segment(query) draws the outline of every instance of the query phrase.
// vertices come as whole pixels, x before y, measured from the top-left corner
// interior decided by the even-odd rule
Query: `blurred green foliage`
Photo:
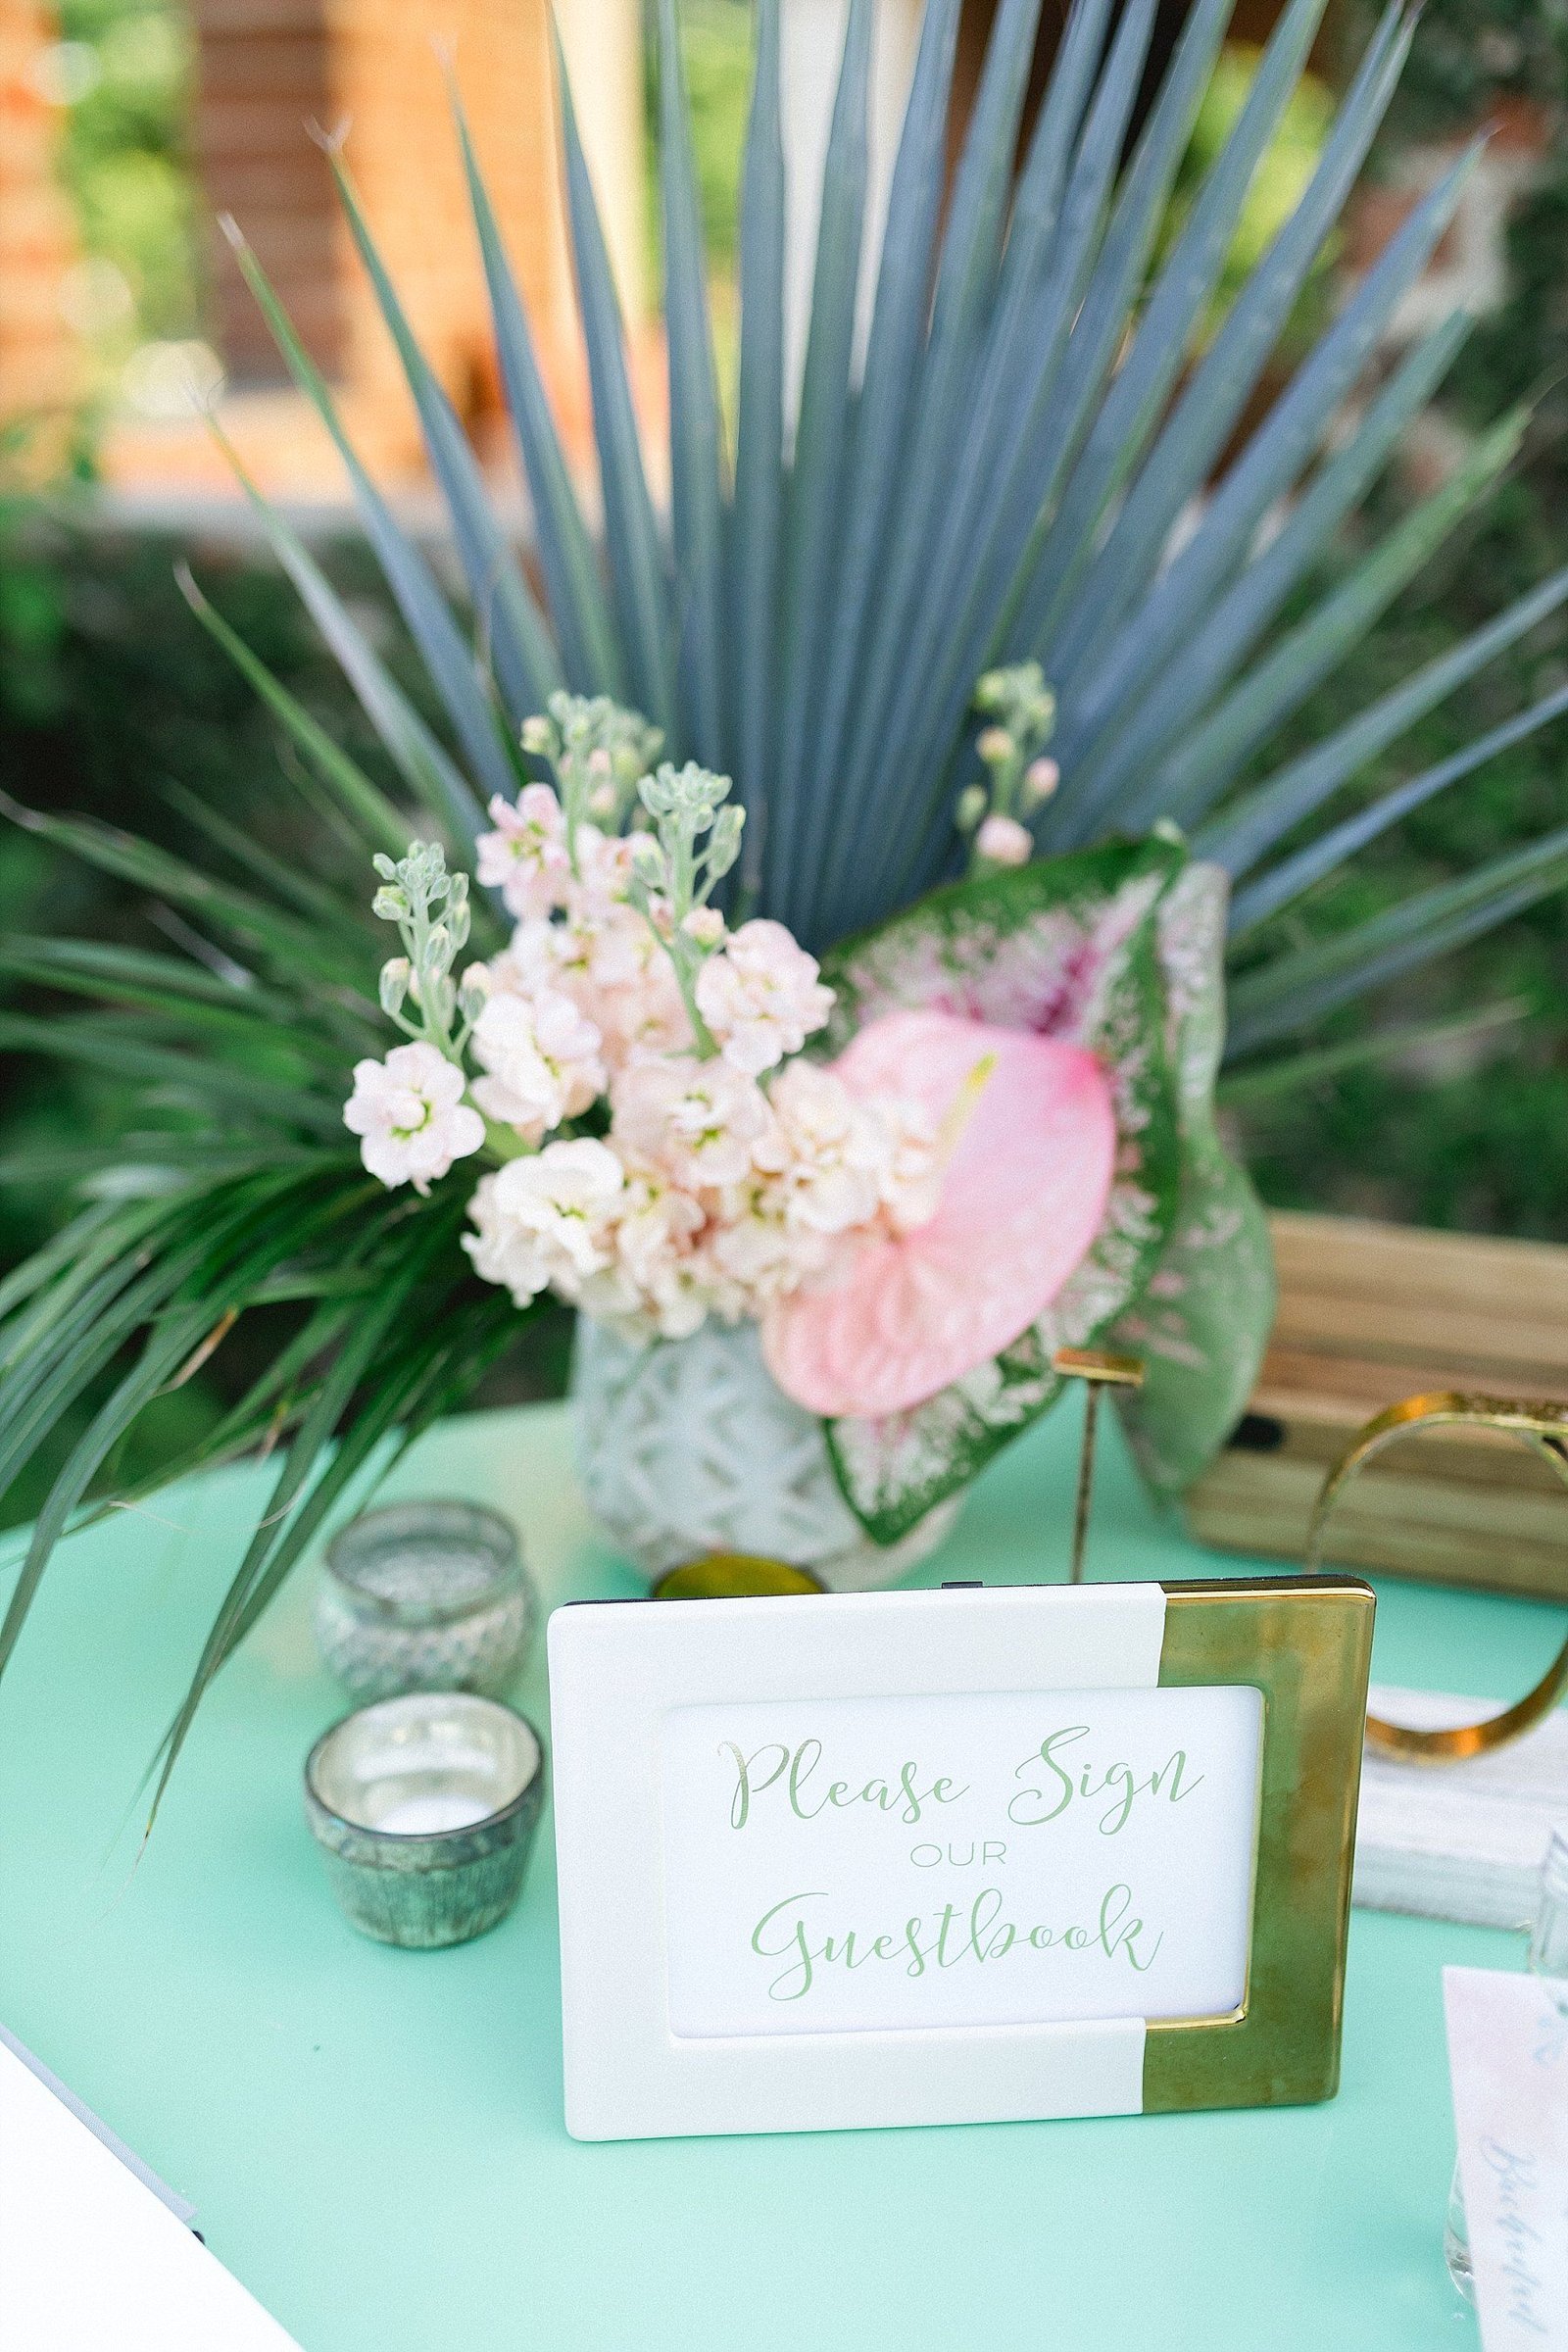
[[[62,109],[61,172],[75,205],[84,254],[68,295],[76,324],[86,333],[108,375],[133,351],[148,341],[188,339],[200,333],[203,303],[195,223],[197,197],[186,152],[193,47],[189,11],[174,0],[62,0],[59,15],[65,49],[57,54]]]
[[[692,114],[693,143],[709,264],[714,274],[729,274],[734,269],[738,230],[739,164],[750,101],[753,49],[752,12],[747,0],[680,0],[680,44]],[[650,25],[644,53],[649,65],[645,92],[648,170],[647,210],[651,234],[657,247],[659,214],[656,46]]]
[[[48,501],[0,500],[0,789],[23,806],[88,814],[136,832],[216,871],[234,871],[197,833],[174,797],[183,785],[257,844],[316,873],[348,873],[347,855],[298,787],[272,723],[245,682],[191,615],[173,580],[175,561],[188,557],[213,604],[377,781],[394,788],[374,740],[288,583],[269,564],[230,545],[190,546],[163,536],[86,528],[85,512],[70,495]],[[0,1059],[0,1268],[25,1254],[59,1224],[68,1205],[47,1169],[50,1151],[84,1132],[109,1135],[125,1124],[130,1099],[110,1080],[19,1055]],[[59,858],[0,818],[0,904],[6,935],[68,934],[153,948],[204,946],[172,909],[143,904],[94,869]],[[133,1433],[134,1453],[119,1465],[127,1478],[211,1423],[256,1372],[268,1332],[236,1333],[198,1376],[161,1400]],[[332,575],[417,703],[426,692],[419,663],[405,657],[367,552],[352,541],[321,550]],[[481,1400],[559,1392],[564,1380],[564,1322],[527,1326],[525,1352]],[[30,1517],[53,1466],[42,1462],[6,1498],[5,1521]],[[30,989],[13,999],[35,1010],[64,1003]]]
[[[1217,325],[1300,200],[1312,176],[1336,111],[1336,95],[1327,82],[1310,73],[1303,76],[1255,172],[1241,222],[1210,307],[1210,326]],[[1250,43],[1234,42],[1223,47],[1197,119],[1161,240],[1161,253],[1168,251],[1184,226],[1204,177],[1221,153],[1250,92],[1262,52]],[[1285,334],[1282,352],[1291,359],[1305,349],[1325,326],[1338,238],[1325,245]]]
[[[1387,135],[1390,145],[1467,133],[1502,99],[1524,99],[1554,112],[1568,95],[1568,13],[1558,0],[1428,0],[1412,54],[1389,118]],[[1378,12],[1373,0],[1350,0],[1341,14],[1348,54],[1358,55]]]
[[[1568,900],[1549,900],[1400,990],[1381,1009],[1391,1025],[1518,1002],[1523,1018],[1379,1067],[1363,1068],[1249,1112],[1240,1127],[1253,1172],[1272,1202],[1568,1241]],[[1537,402],[1522,460],[1476,528],[1441,556],[1361,649],[1353,676],[1335,687],[1365,703],[1563,562],[1568,475],[1568,9],[1504,0],[1430,0],[1383,144],[1383,161],[1412,141],[1464,136],[1501,100],[1527,98],[1544,112],[1551,145],[1508,230],[1509,300],[1478,324],[1444,392],[1443,414],[1461,426],[1476,427],[1523,397]],[[1374,910],[1411,882],[1459,874],[1499,846],[1560,825],[1568,811],[1568,725],[1559,721],[1421,808],[1304,904],[1298,919],[1316,928],[1339,927]],[[1365,797],[1444,757],[1467,737],[1568,677],[1568,634],[1559,620],[1483,674],[1452,709],[1438,710],[1362,779]],[[1321,706],[1301,713],[1302,735],[1313,734],[1326,715]],[[1349,26],[1356,47],[1371,18],[1363,6]]]

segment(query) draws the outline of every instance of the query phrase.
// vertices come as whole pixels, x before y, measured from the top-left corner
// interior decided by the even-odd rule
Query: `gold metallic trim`
[[[1334,1506],[1360,1468],[1384,1448],[1411,1431],[1426,1427],[1481,1427],[1518,1437],[1543,1458],[1568,1487],[1568,1407],[1548,1402],[1531,1403],[1452,1391],[1412,1396],[1370,1419],[1331,1470],[1318,1496],[1308,1531],[1305,1562],[1309,1572],[1320,1564],[1328,1519]],[[1438,1764],[1470,1758],[1499,1748],[1527,1732],[1552,1711],[1568,1687],[1568,1643],[1567,1640],[1542,1680],[1518,1703],[1481,1722],[1440,1730],[1417,1730],[1368,1716],[1365,1731],[1368,1745],[1407,1761]]]
[[[1231,2016],[1148,2022],[1142,2101],[1146,2112],[1311,2102],[1331,2097],[1338,2086],[1344,1982],[1363,1722],[1375,1602],[1371,1589],[1357,1578],[1322,1577],[1165,1584],[1166,1615],[1159,1678],[1160,1687],[1251,1684],[1263,1696],[1262,1746],[1250,1944],[1244,2003]]]
[[[1063,1346],[1057,1348],[1053,1355],[1053,1369],[1063,1376],[1079,1377],[1090,1383],[1140,1388],[1145,1378],[1144,1360],[1136,1355],[1098,1348],[1080,1348]]]

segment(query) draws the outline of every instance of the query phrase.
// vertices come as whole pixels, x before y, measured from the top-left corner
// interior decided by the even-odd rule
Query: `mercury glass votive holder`
[[[330,1728],[313,1747],[304,1771],[308,1822],[324,1857],[332,1889],[351,1924],[372,1938],[409,1948],[434,1948],[469,1940],[501,1922],[517,1900],[544,1799],[543,1744],[531,1725],[512,1708],[469,1692],[410,1693],[362,1708]]]
[[[523,1662],[537,1623],[538,1600],[512,1526],[498,1514],[466,1501],[428,1498],[387,1505],[364,1514],[342,1529],[328,1546],[315,1609],[315,1630],[322,1657],[351,1694],[366,1701],[417,1690],[466,1690],[497,1697],[510,1686]]]

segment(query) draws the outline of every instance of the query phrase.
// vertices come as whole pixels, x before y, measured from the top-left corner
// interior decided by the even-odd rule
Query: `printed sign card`
[[[661,1756],[670,2028],[678,2036],[991,2026],[1038,2020],[1208,2016],[1234,2011],[1243,1999],[1250,1934],[1262,1705],[1253,1687],[1182,1690],[967,1693],[683,1708],[664,1719]]]
[[[1568,2352],[1568,2021],[1543,1983],[1528,1975],[1448,1967],[1444,1970],[1445,2004],[1462,2185],[1484,2352]]]
[[[1055,1587],[569,1606],[551,1619],[550,1643],[568,2128],[580,2138],[997,2120],[1325,2097],[1337,2083],[1341,1986],[1373,1596],[1353,1579],[1298,1577],[1249,1585]]]

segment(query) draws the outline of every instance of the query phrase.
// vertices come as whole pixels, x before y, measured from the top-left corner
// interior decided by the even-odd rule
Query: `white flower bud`
[[[1039,758],[1030,762],[1023,777],[1023,797],[1026,807],[1035,808],[1043,805],[1056,789],[1060,779],[1058,762],[1049,758]]]
[[[533,757],[552,758],[557,744],[557,732],[550,719],[536,714],[525,720],[521,730],[521,749]]]
[[[1033,855],[1033,840],[1026,828],[1015,819],[1000,813],[992,813],[982,824],[976,837],[976,847],[981,857],[993,864],[1007,867],[1022,866]]]
[[[643,778],[638,788],[644,804],[655,816],[677,815],[690,821],[696,831],[705,831],[730,791],[730,780],[690,761],[678,770],[666,761],[653,775]]]
[[[372,858],[372,868],[383,881],[390,882],[395,880],[397,872],[396,864],[390,857],[383,853],[376,853]]]
[[[737,805],[727,805],[718,810],[713,826],[712,838],[708,855],[708,870],[711,879],[716,880],[729,871],[738,857],[741,837],[745,821],[745,810]]]
[[[631,835],[631,858],[634,874],[651,890],[662,889],[665,879],[665,866],[663,854],[655,838],[646,832]]]
[[[372,900],[372,912],[381,919],[399,922],[410,914],[410,903],[405,891],[394,884],[387,884],[377,891]]]
[[[1011,733],[1004,727],[993,725],[982,730],[977,739],[976,749],[981,760],[987,764],[993,766],[1002,765],[1016,756],[1017,746]]]
[[[481,961],[467,967],[462,977],[459,992],[459,1004],[464,1020],[472,1025],[492,994],[492,981],[488,967]]]
[[[710,949],[718,945],[724,938],[726,931],[725,921],[718,909],[706,906],[692,908],[680,927],[686,935],[703,947]]]
[[[971,783],[959,794],[955,812],[956,825],[963,832],[971,832],[984,815],[989,804],[987,792],[980,783]]]
[[[613,783],[607,782],[597,785],[589,795],[587,804],[590,814],[596,817],[607,818],[614,815],[617,797]]]
[[[400,1011],[407,996],[412,978],[412,965],[407,957],[396,957],[388,960],[383,966],[379,981],[379,1000],[382,1010],[390,1017],[395,1017]]]

